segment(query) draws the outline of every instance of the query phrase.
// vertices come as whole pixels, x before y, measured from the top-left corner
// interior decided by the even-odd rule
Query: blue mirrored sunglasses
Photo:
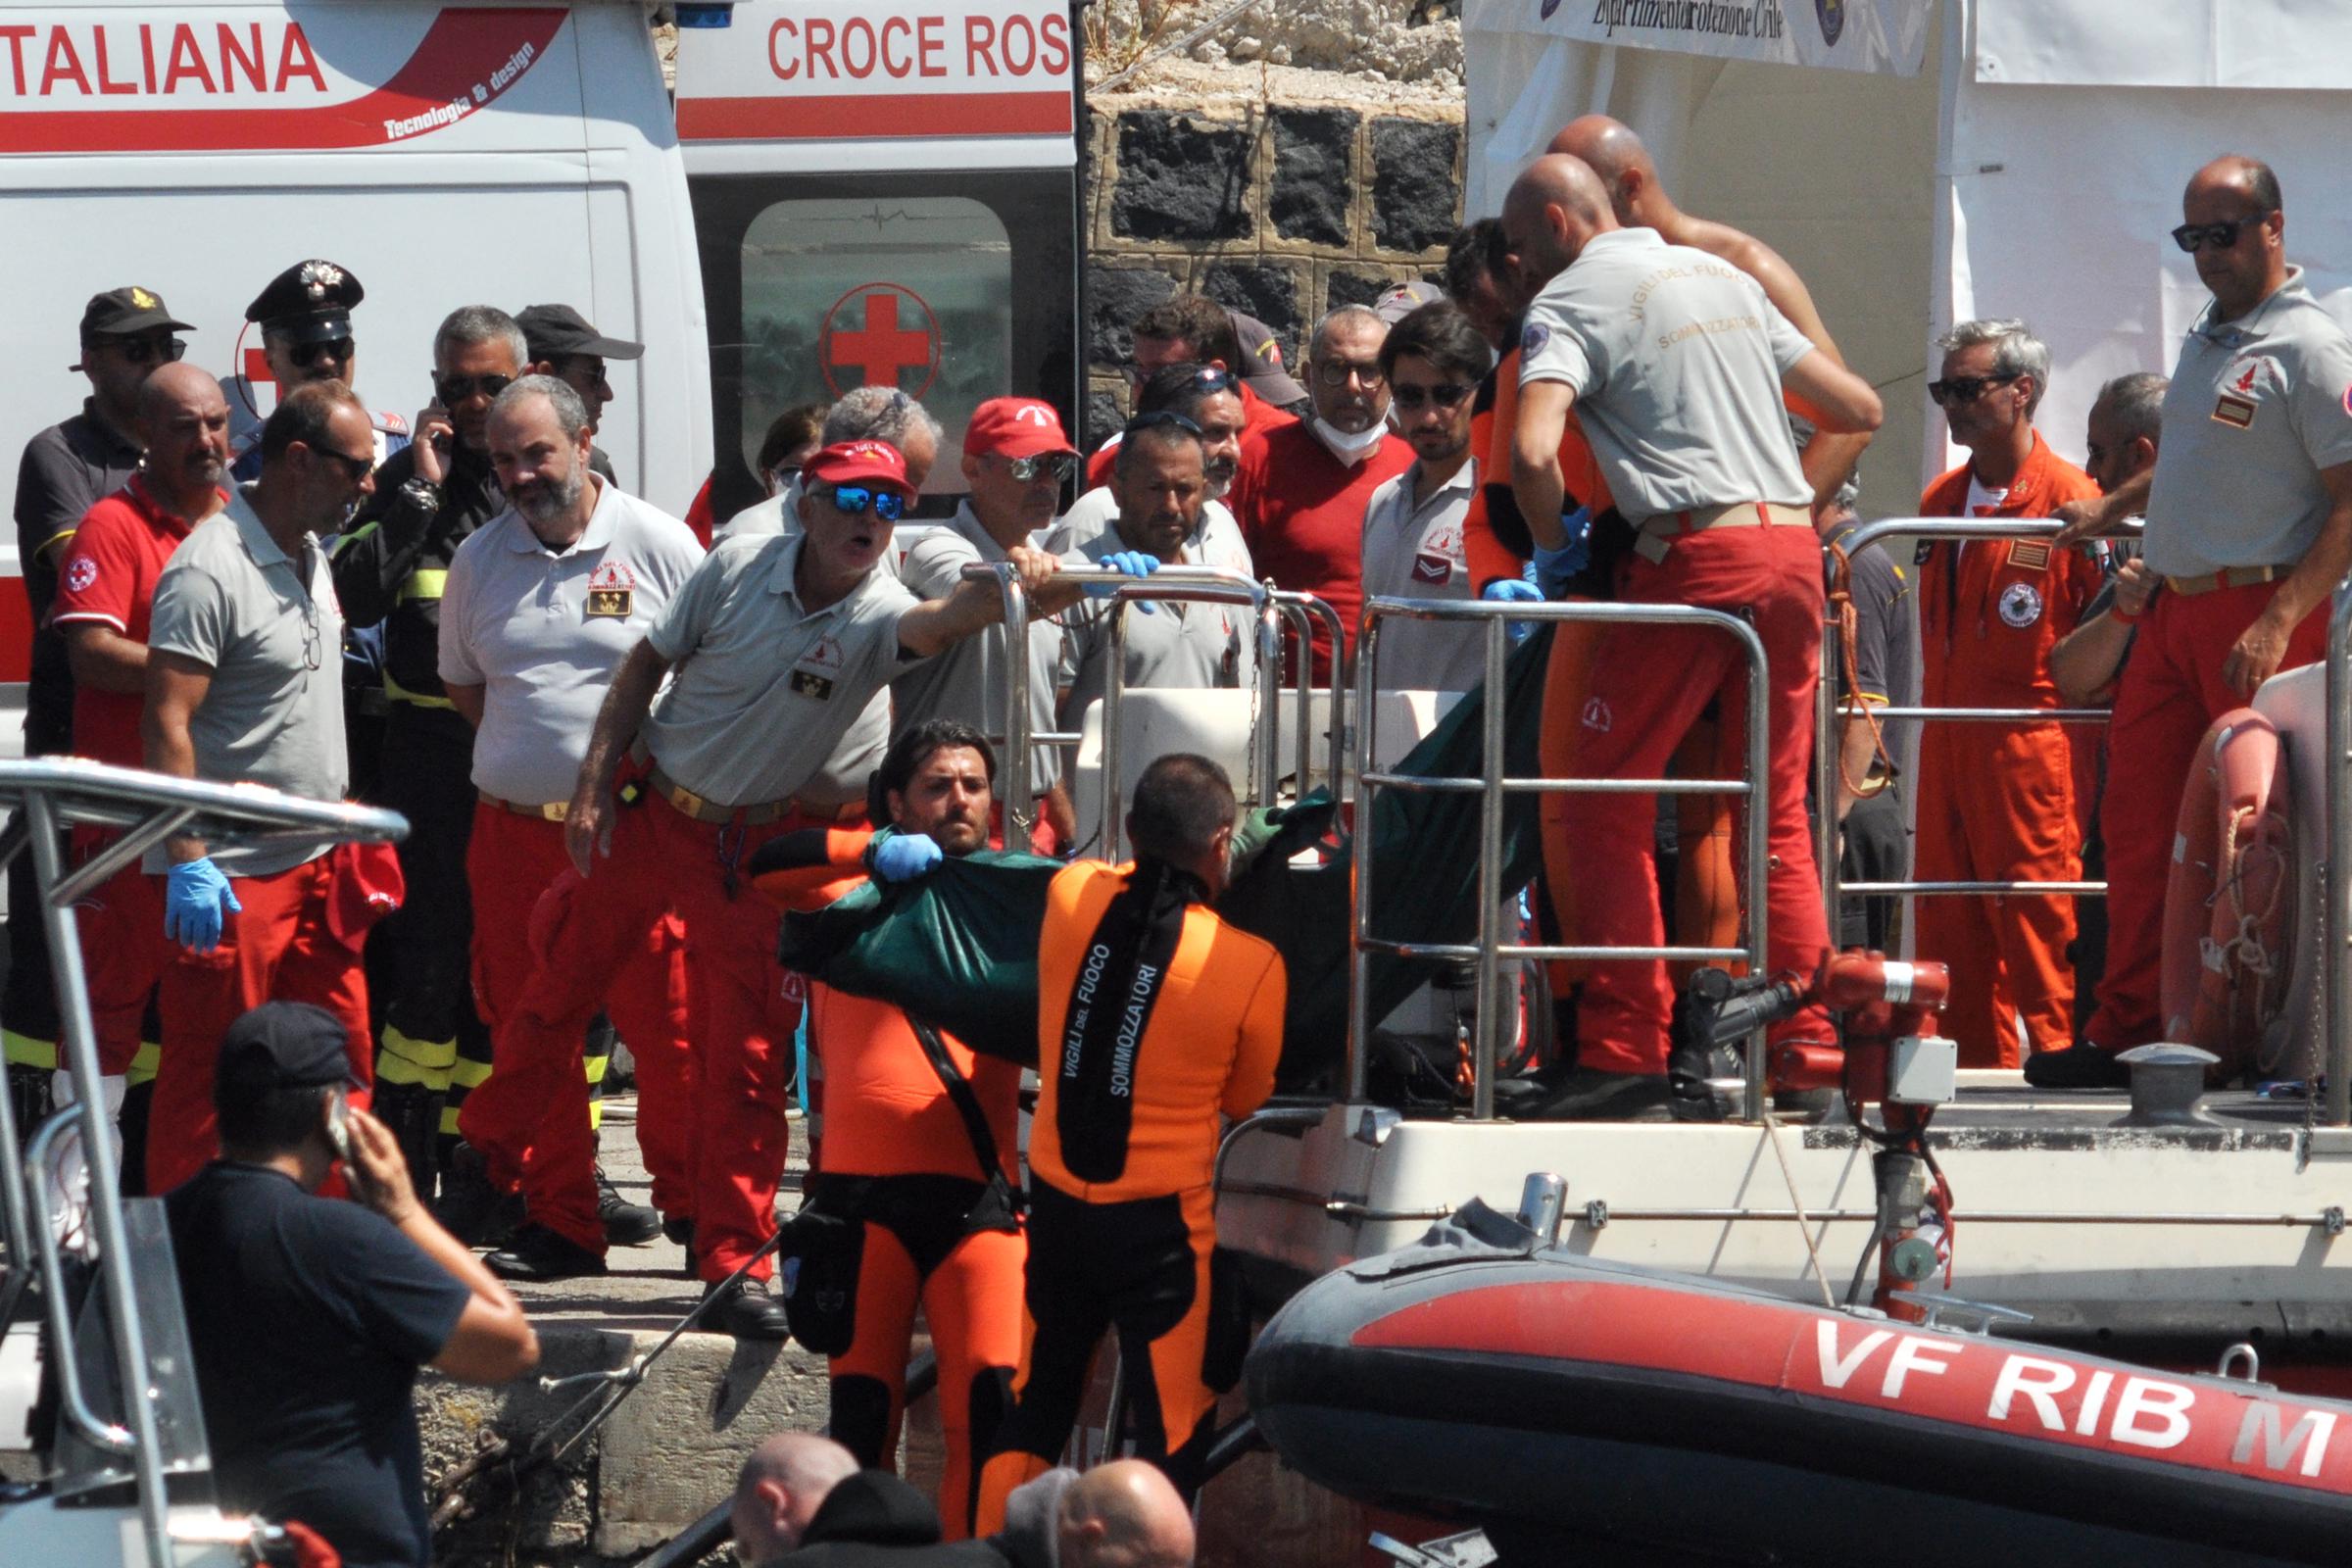
[[[830,499],[836,510],[846,514],[860,514],[870,508],[877,517],[888,522],[897,522],[904,514],[906,498],[894,491],[879,491],[866,486],[838,485],[831,488]]]

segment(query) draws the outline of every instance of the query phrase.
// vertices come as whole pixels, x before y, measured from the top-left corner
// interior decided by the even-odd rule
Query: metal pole
[[[1254,676],[1257,717],[1252,758],[1256,778],[1257,802],[1261,808],[1271,808],[1280,798],[1281,761],[1282,650],[1282,611],[1262,592],[1254,616],[1255,656]]]
[[[1838,688],[1841,673],[1842,619],[1833,606],[1825,610],[1820,673],[1815,692],[1815,726],[1814,790],[1817,819],[1817,861],[1832,952],[1838,951],[1840,931],[1838,885],[1839,808],[1843,773],[1840,738],[1838,722]],[[1842,585],[1848,574],[1840,567],[1838,578]]]
[[[1768,973],[1768,925],[1770,797],[1768,782],[1770,748],[1768,713],[1770,693],[1766,652],[1754,627],[1742,619],[1730,624],[1748,657],[1750,686],[1746,719],[1746,821],[1743,886],[1746,901],[1750,974],[1760,976]],[[1761,1122],[1766,1108],[1766,1053],[1764,1033],[1760,1028],[1751,1035],[1745,1048],[1743,1116],[1749,1122]]]
[[[160,1435],[154,1409],[147,1349],[132,1282],[117,1162],[115,1135],[106,1108],[76,923],[71,907],[57,899],[53,890],[66,879],[54,805],[44,790],[27,790],[24,800],[42,898],[41,913],[50,945],[62,1037],[74,1086],[90,1190],[90,1217],[97,1239],[125,1423],[131,1434],[142,1534],[150,1568],[172,1568],[172,1560]],[[72,1355],[71,1346],[59,1346],[58,1354]]]
[[[1009,563],[998,563],[992,568],[999,585],[1003,609],[1002,645],[1007,671],[1007,710],[1004,721],[1004,755],[1000,762],[1005,785],[1004,841],[1007,848],[1028,846],[1037,813],[1030,776],[1029,674],[1026,597],[1016,570]],[[1014,631],[1022,633],[1017,658],[1014,651]]]
[[[2327,937],[2324,982],[2326,991],[2319,1056],[2327,1073],[2325,1119],[2331,1127],[2352,1123],[2352,584],[2339,584],[2333,595],[2328,642],[2326,745],[2328,760],[2326,901],[2323,922]]]
[[[1125,690],[1124,671],[1126,606],[1122,597],[1107,608],[1110,618],[1110,646],[1102,710],[1102,818],[1100,827],[1103,858],[1114,864],[1123,862],[1123,818],[1119,767],[1119,713]]]
[[[1480,848],[1478,878],[1480,936],[1475,984],[1476,1029],[1472,1116],[1479,1121],[1493,1120],[1501,1003],[1497,923],[1500,917],[1503,818],[1503,782],[1507,775],[1504,715],[1507,623],[1497,616],[1490,616],[1484,625],[1483,771],[1486,786],[1481,796]]]
[[[1369,954],[1365,944],[1370,932],[1372,886],[1371,844],[1377,782],[1368,781],[1374,751],[1377,707],[1372,700],[1372,682],[1377,654],[1381,612],[1377,606],[1366,606],[1357,642],[1355,758],[1358,785],[1353,805],[1352,919],[1347,1056],[1347,1099],[1351,1104],[1366,1100],[1368,1087],[1368,1036],[1378,1020],[1370,1017]]]

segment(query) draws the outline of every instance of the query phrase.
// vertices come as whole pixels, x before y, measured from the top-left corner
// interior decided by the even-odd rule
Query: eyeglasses
[[[1190,417],[1172,411],[1162,410],[1139,415],[1129,420],[1122,433],[1123,438],[1143,430],[1160,427],[1175,427],[1198,437],[1203,433],[1199,423]]]
[[[182,359],[187,349],[186,342],[177,338],[162,339],[135,337],[119,339],[96,339],[85,345],[85,349],[105,348],[114,350],[131,365],[142,366],[159,361],[166,364],[176,363]]]
[[[1420,409],[1427,401],[1442,407],[1451,407],[1459,404],[1474,388],[1470,383],[1442,383],[1431,387],[1403,384],[1392,388],[1392,399],[1400,410],[1413,411]]]
[[[1077,459],[1070,454],[1057,452],[1006,460],[1008,472],[1014,481],[1027,484],[1049,477],[1055,485],[1065,481],[1075,469]]]
[[[902,517],[906,504],[905,497],[894,491],[884,491],[864,486],[837,485],[831,488],[829,498],[834,508],[843,514],[852,515],[861,514],[870,508],[877,518],[887,522],[896,522]]]
[[[443,409],[452,409],[477,395],[493,400],[513,383],[514,377],[496,373],[477,376],[434,376],[434,384],[437,401]]]
[[[289,345],[287,351],[289,359],[298,368],[308,368],[322,357],[338,364],[348,364],[355,354],[355,340],[347,336],[327,340]]]
[[[1314,375],[1321,384],[1335,389],[1345,386],[1352,376],[1367,388],[1379,387],[1387,378],[1377,362],[1331,361],[1315,363]]]
[[[1989,376],[1941,379],[1928,383],[1929,394],[1936,406],[1945,408],[1974,402],[1992,386],[2010,383],[2020,379],[2019,374],[2000,374]]]
[[[329,447],[320,446],[305,448],[319,457],[331,460],[342,466],[346,476],[355,483],[371,472],[375,466],[372,453],[358,457],[337,451]]]
[[[2229,249],[2234,247],[2242,228],[2259,224],[2270,215],[2263,213],[2245,219],[2222,220],[2205,224],[2183,223],[2171,230],[2171,236],[2182,251],[2192,254],[2209,245],[2219,249]]]

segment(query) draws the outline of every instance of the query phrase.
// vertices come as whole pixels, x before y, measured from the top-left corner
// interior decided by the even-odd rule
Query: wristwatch
[[[427,512],[437,512],[441,504],[442,493],[440,485],[418,474],[402,483],[398,494],[404,502]]]

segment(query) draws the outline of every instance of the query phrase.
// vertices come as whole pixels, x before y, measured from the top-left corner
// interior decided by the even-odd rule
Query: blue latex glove
[[[875,843],[869,857],[873,876],[887,884],[895,884],[912,880],[928,873],[942,863],[944,855],[938,844],[929,835],[899,833]]]
[[[1157,571],[1162,564],[1156,557],[1138,551],[1118,551],[1104,557],[1100,564],[1104,568],[1131,576],[1150,576]],[[1089,587],[1087,591],[1092,597],[1108,598],[1120,584],[1106,583]],[[1144,613],[1155,613],[1155,608],[1150,601],[1137,601],[1136,608]]]
[[[1563,515],[1562,525],[1567,537],[1565,543],[1555,550],[1537,547],[1533,562],[1536,582],[1546,597],[1564,597],[1570,580],[1586,569],[1590,560],[1590,535],[1592,517],[1589,508],[1580,508]]]
[[[234,895],[229,880],[207,857],[172,865],[167,874],[166,938],[199,953],[209,953],[218,948],[223,927],[224,913],[241,911],[241,904]]]
[[[1481,595],[1483,599],[1494,602],[1541,602],[1546,597],[1535,584],[1519,579],[1499,578],[1488,584]],[[1514,644],[1524,642],[1534,631],[1534,623],[1526,621],[1510,621],[1507,627]]]

